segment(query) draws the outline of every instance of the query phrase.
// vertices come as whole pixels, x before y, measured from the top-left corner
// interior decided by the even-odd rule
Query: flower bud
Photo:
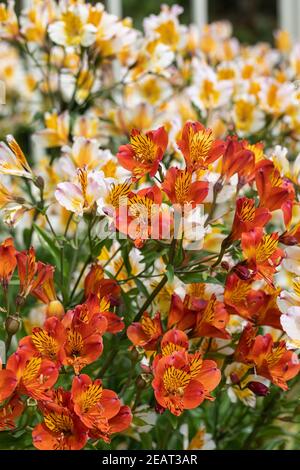
[[[63,307],[62,303],[58,300],[51,300],[47,306],[46,313],[47,317],[51,317],[55,316],[60,319],[62,319],[65,313],[64,307]]]
[[[138,376],[136,380],[136,384],[139,389],[144,389],[147,385],[146,381],[140,376]]]
[[[157,402],[156,401],[155,408],[155,412],[158,414],[163,414],[165,411],[167,409],[162,406]]]
[[[248,387],[255,395],[260,396],[265,396],[269,393],[269,389],[267,386],[260,382],[253,381],[248,383]]]
[[[233,373],[230,374],[230,379],[232,383],[232,384],[236,385],[240,383],[240,379],[238,375],[237,374],[233,372]]]
[[[221,264],[221,266],[224,270],[229,271],[229,267],[230,267],[228,262],[226,261],[222,261]]]
[[[43,190],[45,185],[45,184],[44,180],[42,176],[38,176],[35,180],[34,182],[35,186],[41,190]]]
[[[243,265],[238,265],[234,267],[233,270],[241,280],[250,280],[252,275],[251,274],[250,270],[245,266]]]
[[[18,332],[20,325],[20,320],[18,316],[16,315],[10,315],[6,318],[5,325],[5,329],[9,336],[12,336]]]

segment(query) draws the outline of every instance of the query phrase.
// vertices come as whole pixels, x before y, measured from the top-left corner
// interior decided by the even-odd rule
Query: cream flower
[[[89,9],[87,5],[81,4],[74,5],[71,5],[61,13],[60,19],[49,25],[48,30],[51,40],[57,44],[67,47],[68,46],[81,46],[86,47],[90,46],[95,42],[97,30],[93,24],[89,22]]]

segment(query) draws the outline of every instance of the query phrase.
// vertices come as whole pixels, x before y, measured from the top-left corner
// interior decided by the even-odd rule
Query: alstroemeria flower
[[[80,4],[74,4],[69,6],[66,10],[61,12],[61,16],[58,21],[51,23],[48,28],[49,35],[52,41],[59,45],[67,47],[72,46],[81,46],[86,47],[90,46],[95,42],[97,30],[95,26],[90,22],[88,5]]]
[[[49,299],[46,293],[49,289],[49,281],[51,286],[51,279],[53,279],[54,266],[48,265],[36,260],[35,251],[32,246],[28,251],[19,252],[16,256],[17,259],[18,273],[20,281],[20,291],[19,293],[20,297],[26,298],[30,293],[43,301]],[[50,295],[49,301],[55,299]],[[50,293],[52,290],[50,287]],[[52,286],[53,290],[54,286]]]
[[[118,397],[114,391],[107,389],[103,389],[101,380],[92,381],[88,375],[82,374],[73,379],[71,394],[75,412],[85,426],[90,429],[91,437],[100,438],[108,442],[112,433],[116,432],[116,428],[113,420],[116,420],[121,410],[125,417],[124,410]],[[119,430],[125,430],[130,424],[131,420],[127,416],[123,424],[123,428],[119,422]],[[127,406],[125,410],[130,410]]]
[[[192,172],[172,167],[167,172],[162,185],[162,189],[167,195],[170,201],[174,204],[181,204],[179,205],[191,204],[191,207],[195,207],[195,205],[200,204],[204,200],[208,193],[208,182],[204,181],[193,181],[193,177]]]
[[[242,234],[242,248],[243,254],[246,259],[247,268],[251,270],[254,279],[265,279],[272,286],[272,280],[277,267],[285,256],[283,250],[278,247],[279,238],[278,233],[264,234],[262,228],[258,227]]]
[[[271,218],[271,212],[266,208],[262,207],[256,208],[254,199],[251,199],[244,197],[237,199],[236,204],[236,209],[232,226],[231,234],[228,236],[232,240],[239,240],[243,232],[248,232],[256,227],[264,227]]]
[[[32,432],[33,443],[36,448],[40,450],[78,450],[84,447],[88,438],[88,429],[79,418],[74,411],[74,406],[71,399],[71,393],[66,391],[61,388],[59,388],[52,393],[51,401],[45,402],[40,402],[40,407],[43,414],[43,422],[35,426]]]
[[[79,305],[74,309],[67,312],[62,321],[67,333],[67,337],[65,345],[65,351],[66,355],[63,362],[65,365],[69,365],[73,367],[76,374],[78,374],[82,368],[96,360],[101,355],[103,348],[102,334],[107,330],[107,318],[101,313],[99,303],[89,300],[85,304]]]
[[[293,184],[287,179],[281,178],[280,173],[272,161],[264,159],[257,163],[255,170],[255,179],[261,207],[267,208],[271,211],[282,209],[284,218],[285,225],[288,226],[292,217],[293,202],[295,198],[295,190]]]
[[[228,137],[226,143],[226,148],[223,155],[222,160],[222,169],[221,173],[227,180],[231,178],[234,174],[238,174],[240,181],[245,183],[252,174],[254,170],[255,162],[255,157],[253,152],[247,147],[246,142],[242,141],[238,141],[236,137]]]
[[[258,374],[262,375],[284,390],[288,390],[287,382],[297,375],[300,370],[300,363],[298,357],[295,352],[287,350],[284,340],[274,344],[272,337],[269,333],[263,336],[257,336],[254,341],[249,352],[248,359],[254,363]]]
[[[2,406],[0,406],[0,431],[5,431],[10,430],[15,428],[16,424],[15,422],[18,417],[20,417],[24,410],[25,406],[24,404],[18,395],[14,395]]]
[[[0,244],[0,283],[5,287],[7,287],[17,264],[17,260],[16,257],[17,251],[14,246],[13,239],[9,238],[5,240]]]
[[[68,144],[69,140],[70,121],[70,117],[68,112],[64,112],[59,114],[55,111],[51,113],[47,112],[44,117],[46,127],[35,134],[38,138],[42,145],[47,148],[58,147]]]
[[[147,172],[151,178],[156,174],[160,163],[162,159],[168,144],[168,136],[164,128],[160,127],[159,129],[147,132],[144,134],[135,129],[132,130],[130,138],[130,144],[122,145],[119,149],[117,156],[120,164],[126,169],[132,172],[134,179],[142,178]]]
[[[127,331],[127,335],[129,339],[134,345],[142,348],[147,351],[155,351],[159,340],[163,333],[160,315],[158,311],[152,319],[146,311],[139,322],[134,322],[128,327]]]
[[[277,306],[277,302],[279,290],[274,289],[268,286],[263,289],[256,290],[252,288],[252,280],[245,281],[241,279],[234,273],[230,273],[227,277],[225,286],[224,297],[225,306],[230,313],[239,315],[255,325],[266,325],[274,328],[281,329],[280,318],[281,313]]]
[[[8,146],[4,142],[0,142],[0,173],[13,176],[18,176],[26,178],[33,179],[34,177],[33,173],[29,165],[23,152],[18,144],[12,135],[8,135],[6,138]]]
[[[67,337],[65,328],[60,320],[56,317],[52,317],[47,319],[42,327],[37,327],[33,328],[31,335],[25,337],[20,340],[18,350],[25,351],[32,356],[36,356],[48,359],[60,366],[64,360],[66,355],[64,348]]]
[[[31,356],[25,351],[18,350],[10,356],[7,362],[6,369],[0,370],[0,402],[10,397],[15,391],[20,395],[26,395],[37,400],[49,400],[49,389],[56,383],[58,376],[58,370],[55,364],[51,361],[47,359],[42,359],[41,357]]]
[[[216,388],[220,381],[221,377],[221,373],[214,361],[204,360],[197,354],[189,354],[184,351],[177,351],[169,355],[162,357],[156,364],[154,371],[154,377],[152,384],[156,399],[161,406],[170,410],[172,414],[178,416],[182,413],[184,409],[192,409],[197,407],[203,402],[205,398],[212,399],[210,392]]]
[[[84,212],[90,211],[101,194],[100,191],[100,183],[104,177],[103,172],[88,172],[86,167],[77,169],[77,182],[65,182],[59,183],[55,192],[55,197],[60,204],[68,210],[80,216],[82,216]]]
[[[188,170],[192,171],[200,169],[207,169],[209,164],[213,162],[223,155],[225,148],[225,142],[218,140],[214,140],[211,129],[206,129],[203,125],[198,122],[187,122],[183,128],[181,138],[177,143],[185,159]]]

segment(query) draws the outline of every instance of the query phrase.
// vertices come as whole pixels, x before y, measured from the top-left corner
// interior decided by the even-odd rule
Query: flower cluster
[[[181,6],[162,6],[160,13],[144,19],[144,33],[134,29],[129,18],[121,20],[105,11],[103,5],[77,0],[35,0],[17,16],[12,1],[0,5],[0,64],[0,79],[6,81],[7,99],[0,126],[7,139],[0,142],[0,317],[0,429],[11,447],[49,449],[158,448],[199,449],[212,448],[291,447],[291,434],[284,425],[298,422],[297,393],[300,340],[300,213],[299,209],[300,165],[300,94],[296,84],[300,69],[300,44],[293,45],[285,31],[275,33],[276,49],[264,43],[246,47],[231,36],[231,26],[223,22],[205,26],[202,31],[180,24]]]

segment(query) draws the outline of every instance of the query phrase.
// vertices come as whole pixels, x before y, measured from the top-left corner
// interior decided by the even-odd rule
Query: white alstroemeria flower
[[[12,176],[18,176],[27,178],[31,179],[34,177],[31,169],[29,165],[23,152],[16,141],[13,136],[9,135],[6,138],[8,146],[5,142],[0,142],[0,174],[4,174]]]
[[[73,212],[79,216],[82,216],[84,212],[89,212],[100,195],[100,184],[104,177],[103,172],[92,172],[88,173],[86,167],[77,169],[77,182],[65,182],[59,183],[55,192],[55,196],[58,202],[69,211]]]
[[[90,46],[95,42],[97,29],[92,23],[89,23],[89,10],[88,5],[79,4],[69,6],[67,10],[62,12],[60,19],[49,25],[48,32],[50,37],[53,42],[62,46],[81,46],[86,47]]]

